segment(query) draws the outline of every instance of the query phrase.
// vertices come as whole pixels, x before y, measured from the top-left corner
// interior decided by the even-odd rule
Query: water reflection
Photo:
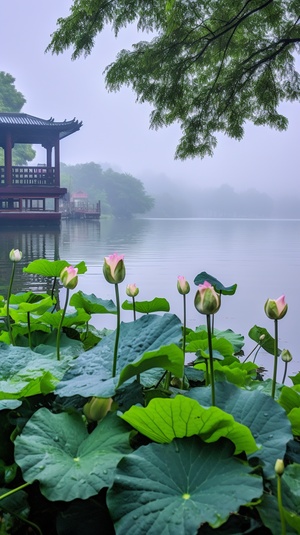
[[[140,289],[140,300],[149,300],[156,296],[166,297],[171,305],[171,311],[180,317],[182,313],[182,300],[176,289],[177,275],[184,275],[191,284],[191,291],[187,300],[187,321],[189,327],[194,328],[204,322],[203,318],[196,312],[193,302],[196,288],[193,284],[194,277],[202,270],[210,273],[226,285],[238,284],[237,293],[232,297],[224,297],[221,308],[216,318],[216,327],[220,329],[230,328],[245,336],[249,350],[253,348],[246,335],[254,323],[271,331],[273,326],[265,316],[263,306],[267,298],[275,298],[284,293],[289,305],[289,312],[280,325],[280,347],[290,349],[294,358],[290,368],[298,372],[300,365],[298,347],[298,316],[300,285],[299,279],[300,255],[300,221],[245,220],[151,219],[125,221],[104,219],[99,221],[63,221],[60,229],[38,228],[0,229],[0,294],[6,295],[11,269],[9,253],[12,248],[19,248],[23,253],[23,260],[17,267],[13,292],[31,289],[45,292],[51,289],[51,281],[37,276],[22,274],[21,268],[37,258],[66,259],[71,265],[85,260],[88,269],[87,273],[79,279],[78,290],[106,299],[114,299],[114,288],[104,280],[102,273],[103,257],[115,252],[124,254],[127,276],[120,288],[121,301],[126,299],[126,284],[135,282]],[[108,315],[96,315],[92,322],[99,328],[115,326],[115,317]],[[259,364],[271,370],[272,362],[270,357],[259,353]],[[130,321],[132,316],[124,311],[121,320]]]
[[[39,258],[46,258],[50,260],[55,260],[59,258],[59,247],[60,229],[56,228],[42,228],[30,227],[26,228],[23,224],[21,228],[0,228],[0,291],[2,295],[6,296],[8,286],[11,274],[12,265],[9,259],[9,252],[13,249],[19,249],[23,254],[22,260],[17,264],[15,274],[13,289],[13,293],[30,290],[38,292],[47,292],[51,290],[52,281],[38,275],[23,273],[23,267],[27,266],[30,262]]]

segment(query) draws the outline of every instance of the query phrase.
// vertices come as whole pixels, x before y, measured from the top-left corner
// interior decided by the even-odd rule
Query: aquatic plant
[[[263,380],[255,355],[258,349],[264,350],[264,358],[279,356],[278,335],[273,338],[264,327],[254,325],[248,334],[255,345],[249,356],[241,360],[245,337],[228,329],[220,332],[210,321],[221,305],[221,296],[234,296],[237,285],[226,286],[204,271],[194,278],[197,289],[195,305],[208,321],[192,330],[185,324],[190,286],[183,277],[177,279],[177,289],[184,297],[183,321],[170,312],[170,303],[160,296],[150,301],[135,301],[139,293],[135,285],[127,285],[125,293],[131,300],[120,303],[119,286],[125,278],[125,267],[122,255],[105,256],[103,268],[104,278],[115,287],[116,303],[77,291],[69,298],[68,291],[77,287],[78,277],[86,271],[84,261],[74,267],[65,261],[36,260],[24,268],[24,273],[36,273],[53,279],[58,296],[62,288],[67,294],[63,310],[58,308],[59,298],[29,292],[0,298],[0,315],[10,320],[11,337],[7,320],[0,324],[0,434],[0,512],[2,533],[22,534],[30,531],[47,535],[83,532],[87,535],[133,535],[165,533],[172,535],[207,535],[213,533],[270,533],[274,535],[300,533],[300,373],[291,377],[291,385],[278,384],[274,372],[272,379]],[[92,324],[94,314],[113,314],[118,317],[115,331],[96,329]],[[122,309],[136,312],[133,321],[120,322]],[[265,313],[273,315],[273,305],[270,300]],[[59,360],[56,354],[59,339]]]

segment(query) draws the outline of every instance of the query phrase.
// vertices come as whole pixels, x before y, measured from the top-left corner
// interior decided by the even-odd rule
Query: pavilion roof
[[[61,122],[56,122],[52,117],[47,120],[32,116],[25,113],[2,112],[0,115],[0,144],[4,143],[5,137],[8,129],[11,133],[14,143],[25,143],[42,144],[48,141],[53,141],[56,139],[62,139],[72,134],[80,129],[83,123],[75,119],[69,121],[65,120]]]

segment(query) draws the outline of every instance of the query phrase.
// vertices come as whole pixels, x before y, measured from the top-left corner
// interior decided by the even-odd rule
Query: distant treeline
[[[91,204],[101,200],[101,213],[111,215],[122,218],[129,218],[137,214],[143,214],[150,210],[154,205],[154,199],[146,193],[143,183],[129,174],[116,172],[109,168],[105,170],[98,164],[93,162],[81,164],[71,165],[61,164],[61,184],[68,189],[68,193],[74,193],[80,191],[87,193]]]
[[[145,178],[146,186],[151,195],[147,193],[143,182],[129,174],[115,171],[105,164],[89,163],[71,165],[61,164],[61,184],[67,188],[70,193],[81,190],[87,193],[91,202],[101,201],[101,213],[126,218],[143,214],[149,217],[178,217],[255,218],[300,218],[300,199],[294,195],[287,196],[276,199],[265,193],[260,192],[252,188],[242,192],[237,192],[230,186],[225,184],[217,188],[202,189],[196,186],[189,185],[188,178],[180,184],[165,176],[149,176]]]
[[[225,184],[220,187],[213,189],[187,189],[186,186],[180,189],[176,186],[167,190],[156,193],[152,192],[155,198],[155,205],[148,215],[154,217],[183,217],[252,218],[300,218],[300,202],[299,198],[290,196],[282,197],[277,200],[272,198],[268,194],[252,189],[242,192],[237,192],[230,186]]]

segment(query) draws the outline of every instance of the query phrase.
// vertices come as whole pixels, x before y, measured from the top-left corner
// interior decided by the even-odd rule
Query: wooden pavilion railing
[[[55,167],[38,166],[36,167],[12,166],[12,186],[55,186]],[[3,187],[7,186],[7,182],[5,172],[5,167],[0,165],[0,187]]]

